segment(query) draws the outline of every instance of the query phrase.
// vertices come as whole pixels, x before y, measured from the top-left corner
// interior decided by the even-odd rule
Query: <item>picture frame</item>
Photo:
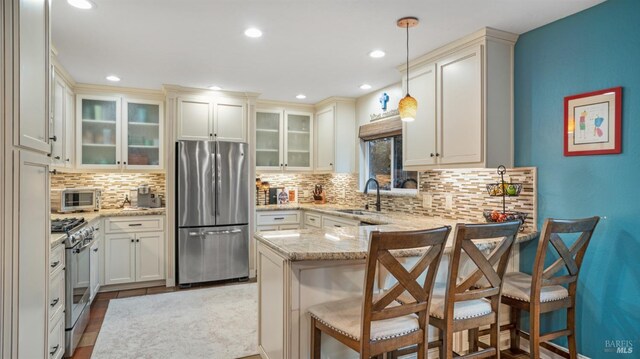
[[[616,87],[564,97],[564,156],[572,156],[616,154],[621,153],[622,124],[622,87]]]

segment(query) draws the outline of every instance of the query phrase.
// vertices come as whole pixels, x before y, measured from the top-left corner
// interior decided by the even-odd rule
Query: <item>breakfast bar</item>
[[[357,226],[337,228],[312,228],[266,232],[256,232],[259,293],[259,314],[258,337],[260,356],[270,359],[309,357],[310,326],[307,308],[317,304],[362,295],[366,259],[370,233],[374,231],[397,231],[433,228],[448,225],[454,227],[457,221],[432,217],[416,217],[407,215],[400,219],[390,219],[387,224]],[[358,354],[329,337],[322,337],[322,358],[357,358]],[[440,265],[436,281],[445,282],[448,262],[447,254],[451,251],[453,231],[447,241],[447,249]],[[422,252],[410,251],[401,251],[393,254],[407,267],[411,267]],[[387,289],[394,283],[384,270],[378,270],[377,289]],[[501,240],[497,238],[475,242],[480,250],[487,253]],[[516,244],[531,240],[539,235],[534,231],[525,231],[518,235]],[[515,247],[508,271],[516,271],[518,267],[518,251]],[[455,344],[463,345],[461,332]],[[430,329],[429,336],[434,334]]]

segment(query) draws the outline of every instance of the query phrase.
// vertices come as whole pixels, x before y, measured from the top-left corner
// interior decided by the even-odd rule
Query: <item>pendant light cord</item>
[[[407,21],[406,26],[406,63],[407,81],[407,95],[409,95],[409,24]]]

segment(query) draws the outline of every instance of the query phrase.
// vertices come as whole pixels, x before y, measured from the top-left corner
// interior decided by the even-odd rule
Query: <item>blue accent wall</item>
[[[605,217],[599,224],[587,252],[579,279],[577,304],[578,342],[579,352],[592,358],[640,358],[640,0],[610,0],[596,6],[521,35],[515,48],[515,161],[517,166],[534,166],[538,168],[538,212],[540,229],[544,218],[575,218],[597,215]],[[623,86],[622,115],[623,121],[622,154],[593,156],[563,157],[563,97],[618,86]],[[632,340],[633,354],[625,355],[607,352],[606,340]],[[537,242],[528,244],[521,249],[521,270],[531,273]],[[563,328],[564,315],[544,316],[547,327]]]

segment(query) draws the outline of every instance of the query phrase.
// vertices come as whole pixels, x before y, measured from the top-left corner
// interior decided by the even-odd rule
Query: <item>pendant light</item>
[[[409,28],[417,26],[420,21],[415,17],[405,17],[397,20],[397,26],[406,29],[406,72],[407,70],[406,82],[407,92],[405,97],[399,102],[398,109],[402,121],[407,122],[414,121],[417,113],[417,100],[409,95]]]

